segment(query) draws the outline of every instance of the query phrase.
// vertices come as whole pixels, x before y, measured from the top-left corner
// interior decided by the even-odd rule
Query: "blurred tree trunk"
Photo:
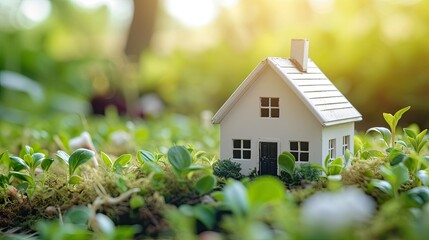
[[[127,41],[125,48],[125,53],[131,61],[138,61],[139,57],[143,50],[149,47],[151,38],[153,34],[157,15],[159,0],[133,0],[134,4],[134,12],[133,17],[129,31]]]

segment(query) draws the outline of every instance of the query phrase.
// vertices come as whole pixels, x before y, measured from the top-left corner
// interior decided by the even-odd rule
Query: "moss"
[[[378,158],[373,158],[366,160],[358,160],[353,163],[349,168],[345,169],[342,173],[342,180],[345,185],[355,185],[365,190],[369,182],[373,179],[383,179],[380,171],[380,167],[388,162],[388,159]]]

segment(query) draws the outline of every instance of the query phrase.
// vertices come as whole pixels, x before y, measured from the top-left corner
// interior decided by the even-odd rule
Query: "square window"
[[[243,140],[243,148],[248,149],[252,148],[251,147],[250,140]]]
[[[290,150],[298,150],[298,142],[290,142]]]
[[[249,150],[243,150],[243,159],[251,159],[251,151]]]
[[[290,144],[290,150],[291,154],[293,154],[297,162],[308,162],[309,160],[309,142],[303,141],[291,141]]]
[[[261,100],[261,106],[265,107],[269,107],[269,98],[262,97]]]
[[[241,159],[241,150],[233,150],[233,158],[236,159]]]
[[[242,159],[240,160],[247,159],[251,159],[251,140],[233,139],[233,147],[232,151],[233,159]]]
[[[309,143],[307,142],[300,142],[300,150],[303,151],[308,151],[309,149]]]
[[[261,108],[261,117],[269,117],[269,108]]]
[[[309,160],[309,153],[300,153],[300,161],[303,161],[308,162]]]
[[[271,98],[271,107],[279,107],[279,98]]]
[[[241,148],[241,140],[233,140],[233,148]]]
[[[271,117],[275,118],[279,118],[279,109],[273,108],[271,110]]]
[[[291,153],[295,158],[296,161],[299,161],[299,157],[298,152],[293,152],[292,150]]]
[[[260,115],[261,117],[274,118],[279,118],[280,113],[278,112],[280,111],[279,104],[279,98],[267,97],[260,97],[260,108],[261,112]]]

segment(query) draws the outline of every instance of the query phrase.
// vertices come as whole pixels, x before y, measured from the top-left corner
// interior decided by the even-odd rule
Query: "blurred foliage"
[[[111,31],[106,8],[102,7],[89,11],[81,8],[68,1],[51,1],[53,11],[47,20],[33,28],[0,28],[0,69],[18,72],[40,83],[45,89],[45,101],[38,107],[29,98],[4,89],[0,90],[0,111],[4,118],[7,109],[20,109],[26,112],[49,112],[61,110],[87,113],[90,108],[86,103],[74,99],[86,100],[95,95],[115,89],[123,92],[127,100],[132,101],[146,92],[157,92],[172,111],[194,115],[205,109],[216,111],[259,62],[268,56],[289,57],[290,38],[308,38],[310,42],[310,56],[364,116],[364,121],[357,126],[363,130],[371,125],[380,125],[383,121],[378,112],[391,112],[404,106],[412,106],[414,111],[403,120],[404,125],[414,121],[426,129],[429,123],[426,117],[429,110],[426,105],[429,95],[425,92],[429,87],[429,72],[426,67],[429,58],[428,29],[429,16],[427,12],[429,1],[423,0],[403,1],[369,0],[359,1],[321,0],[281,0],[259,1],[239,1],[234,8],[219,8],[219,15],[215,21],[204,27],[193,29],[184,27],[160,8],[150,48],[145,50],[138,63],[131,63],[125,60],[122,52],[121,33]],[[1,15],[2,21],[11,16]]]

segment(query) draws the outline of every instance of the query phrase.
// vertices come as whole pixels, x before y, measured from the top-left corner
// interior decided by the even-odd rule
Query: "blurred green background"
[[[310,56],[364,116],[364,121],[357,126],[361,131],[371,126],[385,125],[381,112],[393,112],[410,104],[413,109],[400,121],[404,124],[414,122],[425,128],[429,128],[429,40],[429,0],[363,0],[357,1],[321,0],[133,0],[0,0],[0,120],[23,124],[34,118],[47,118],[52,114],[102,112],[104,107],[110,104],[118,106],[118,111],[131,116],[159,115],[150,106],[165,105],[165,112],[175,112],[198,117],[203,110],[216,111],[259,62],[268,56],[289,57],[290,38],[306,38],[310,40]],[[147,105],[142,104],[142,96],[155,96]]]

